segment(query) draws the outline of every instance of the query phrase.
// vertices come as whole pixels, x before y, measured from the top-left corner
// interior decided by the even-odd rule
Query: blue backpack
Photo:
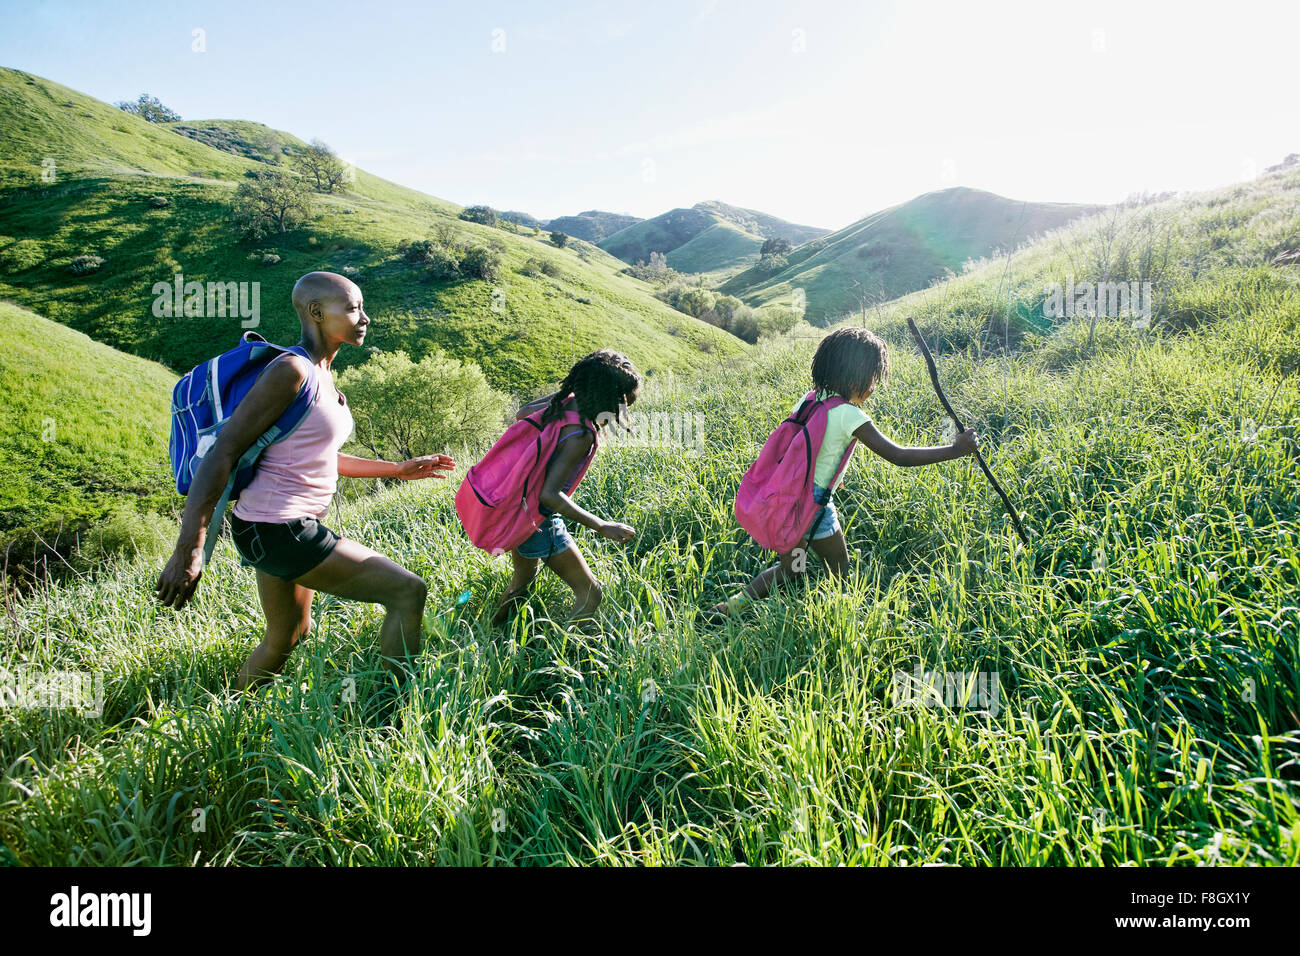
[[[294,353],[310,360],[309,354],[300,346],[285,347],[269,343],[256,332],[246,331],[237,347],[198,365],[180,379],[173,391],[169,455],[178,493],[185,496],[201,463],[239,403],[248,393],[262,371],[276,358],[285,353]],[[293,401],[272,427],[247,449],[236,464],[214,511],[205,542],[204,564],[210,560],[228,503],[237,498],[252,480],[258,459],[266,447],[287,437],[304,421],[317,397],[317,379],[313,374],[302,387]]]

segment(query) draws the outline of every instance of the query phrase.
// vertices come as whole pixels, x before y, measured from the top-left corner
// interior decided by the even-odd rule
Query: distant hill
[[[829,234],[829,230],[790,223],[768,214],[708,200],[689,208],[678,208],[627,227],[598,243],[600,247],[628,263],[647,261],[652,252],[665,253],[670,267],[682,272],[707,273],[739,269],[759,259],[759,249],[766,238],[783,238],[795,245]]]
[[[162,318],[153,315],[153,286],[182,273],[188,280],[260,283],[260,332],[273,340],[297,340],[299,326],[288,299],[296,277],[315,268],[346,272],[358,280],[375,323],[367,345],[384,350],[404,349],[416,360],[436,347],[479,364],[498,389],[524,393],[560,380],[576,356],[601,347],[618,347],[644,370],[696,369],[747,349],[738,339],[655,300],[649,285],[620,273],[625,264],[580,239],[559,250],[546,239],[457,220],[462,207],[359,171],[347,194],[316,195],[314,217],[301,228],[255,241],[244,238],[229,219],[235,185],[305,144],[297,137],[248,121],[212,120],[157,126],[56,83],[15,70],[0,69],[0,128],[6,135],[0,158],[0,294],[106,344],[181,371],[234,344],[243,329],[238,317]],[[448,232],[458,244],[496,248],[501,264],[492,282],[474,278],[432,279],[426,267],[403,257],[403,244]],[[73,275],[72,261],[85,254],[106,260],[97,271]],[[344,349],[338,368],[365,361],[368,350]]]
[[[33,553],[68,553],[73,536],[128,501],[136,511],[169,513],[175,501],[167,455],[170,420],[170,393],[177,377],[161,366],[114,350],[72,330],[10,303],[0,302],[0,461],[0,556],[7,551],[11,568],[31,569]]]
[[[964,262],[1015,247],[1026,240],[1103,208],[1089,205],[1023,202],[963,186],[928,193],[868,216],[832,234],[800,246],[787,257],[787,266],[769,275],[756,266],[730,277],[718,289],[755,306],[792,300],[795,287],[805,291],[808,321],[821,325],[862,307],[863,302],[881,302],[925,287],[950,269],[960,273]]]
[[[499,218],[531,229],[538,228],[542,228],[546,225],[545,222],[527,213],[513,210],[506,210],[498,213]]]
[[[597,210],[589,210],[576,215],[556,218],[544,224],[544,228],[559,232],[597,244],[606,238],[623,229],[643,221],[641,218],[625,214],[614,213]]]

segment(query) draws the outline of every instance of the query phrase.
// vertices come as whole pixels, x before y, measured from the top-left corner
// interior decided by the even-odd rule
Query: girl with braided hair
[[[621,422],[624,410],[637,400],[642,378],[627,357],[607,349],[588,354],[574,365],[556,392],[524,405],[516,415],[517,422],[543,409],[542,426],[562,418],[566,412],[577,411],[584,423],[565,426],[546,469],[538,507],[545,521],[531,537],[512,550],[513,576],[501,598],[491,623],[497,627],[506,621],[511,611],[526,599],[527,592],[544,563],[574,591],[574,605],[569,621],[592,619],[602,599],[602,591],[565,526],[564,517],[622,544],[634,537],[635,529],[625,524],[605,520],[582,509],[569,497],[574,481],[595,451],[597,430],[612,421]]]

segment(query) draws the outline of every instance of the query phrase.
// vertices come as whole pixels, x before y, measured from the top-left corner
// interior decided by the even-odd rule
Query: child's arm
[[[540,497],[541,504],[564,517],[583,525],[604,536],[618,542],[625,542],[634,536],[636,530],[627,525],[615,522],[607,522],[577,506],[562,489],[569,476],[573,474],[591,449],[593,440],[590,435],[584,434],[561,443],[557,454],[547,471]]]
[[[975,453],[978,445],[977,435],[972,427],[958,434],[951,445],[928,447],[910,447],[897,445],[877,430],[872,422],[867,421],[854,432],[854,437],[876,454],[892,464],[904,467],[920,466],[954,459]]]

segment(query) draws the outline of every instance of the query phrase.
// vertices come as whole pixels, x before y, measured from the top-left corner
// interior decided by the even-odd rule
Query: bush
[[[280,256],[278,254],[268,253],[269,254],[264,254],[261,261],[264,266],[269,266],[277,264],[282,261]]]
[[[71,273],[78,276],[90,274],[98,271],[105,263],[106,259],[92,254],[84,254],[73,259],[68,268]]]
[[[31,239],[24,239],[12,244],[0,251],[0,264],[6,271],[11,273],[25,271],[41,264],[44,260],[44,249],[38,241]]]
[[[438,243],[430,239],[413,240],[404,247],[403,255],[407,262],[422,264],[431,261],[435,252],[439,248]]]
[[[760,251],[760,256],[786,256],[793,250],[793,246],[791,242],[784,238],[769,238],[763,242]]]
[[[569,236],[563,232],[555,231],[550,232],[550,240],[557,248],[564,248],[568,242]]]
[[[153,196],[148,201],[149,206],[156,209],[167,208],[171,204],[169,198],[162,196]]]
[[[785,256],[775,255],[766,255],[761,257],[759,262],[755,267],[761,274],[768,275],[772,275],[788,267],[788,261]]]
[[[363,365],[350,368],[339,377],[339,388],[346,394],[356,420],[355,441],[375,456],[395,460],[460,449],[475,452],[487,447],[501,434],[510,404],[507,398],[490,387],[481,369],[473,363],[463,363],[436,349],[416,364],[402,351],[376,353]]]
[[[424,261],[427,266],[426,274],[427,278],[437,281],[448,281],[457,279],[461,277],[461,263],[452,251],[442,246],[435,246],[427,255]]]
[[[468,248],[460,262],[460,270],[467,276],[492,282],[498,275],[502,260],[501,254],[495,249],[484,246],[475,245]]]

